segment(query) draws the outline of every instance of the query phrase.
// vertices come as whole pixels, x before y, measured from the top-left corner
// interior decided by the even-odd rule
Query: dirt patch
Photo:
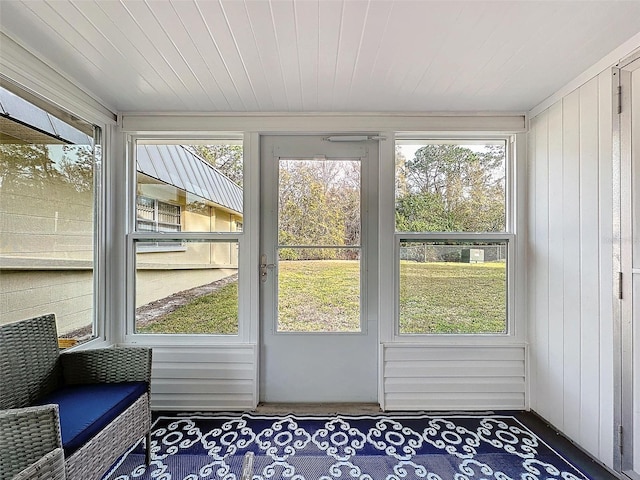
[[[229,284],[237,281],[239,275],[235,274],[217,281],[175,293],[171,295],[144,305],[136,309],[136,326],[140,328],[162,320],[167,315],[197,298],[214,293]]]

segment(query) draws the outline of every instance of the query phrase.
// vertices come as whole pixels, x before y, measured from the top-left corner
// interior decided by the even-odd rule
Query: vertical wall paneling
[[[612,209],[612,164],[611,79],[608,71],[589,81],[531,119],[529,158],[530,179],[528,256],[529,278],[529,344],[531,407],[584,449],[610,467],[613,463],[613,414]]]
[[[592,332],[599,332],[598,314],[599,310],[599,229],[598,206],[599,202],[598,167],[598,79],[594,78],[580,89],[579,121],[580,143],[580,229],[579,233],[581,241],[580,256],[580,308],[579,313],[582,320],[580,327],[580,357],[577,363],[580,367],[580,407],[579,411],[580,441],[588,451],[598,452],[599,418],[598,404],[599,400],[599,371],[598,367],[599,351],[598,337]]]
[[[580,290],[581,286],[580,255],[581,242],[580,235],[579,208],[581,203],[580,192],[580,137],[579,110],[580,91],[574,91],[563,100],[563,150],[562,161],[563,171],[562,208],[556,211],[562,215],[563,226],[562,230],[563,242],[563,275],[564,327],[563,331],[565,339],[563,355],[564,373],[564,432],[572,438],[579,438],[580,425],[579,421],[580,391]]]
[[[535,294],[529,301],[534,307],[533,315],[528,318],[548,318],[549,310],[549,184],[547,180],[549,173],[549,141],[548,130],[549,120],[546,115],[535,120],[535,153],[537,161],[533,163],[531,170],[534,176],[535,195],[530,201],[535,204],[535,213],[532,237],[534,239],[531,258],[535,269],[535,277],[528,280],[535,289]],[[532,364],[538,368],[530,368],[534,373],[531,380],[533,386],[531,390],[537,392],[537,404],[541,405],[540,409],[544,411],[548,410],[548,404],[552,399],[550,386],[549,351],[549,325],[547,320],[543,322],[530,322],[531,328],[535,329],[535,336],[530,350],[535,358]]]
[[[564,374],[564,326],[563,322],[564,314],[564,299],[563,295],[564,285],[563,256],[563,220],[562,216],[563,184],[562,145],[563,136],[562,121],[562,102],[559,102],[549,109],[548,128],[549,141],[548,152],[548,201],[549,205],[548,238],[549,272],[548,313],[540,317],[540,322],[548,324],[549,333],[548,350],[549,375],[547,379],[549,398],[547,404],[549,408],[548,419],[555,425],[563,425],[564,419],[564,390],[563,386]]]

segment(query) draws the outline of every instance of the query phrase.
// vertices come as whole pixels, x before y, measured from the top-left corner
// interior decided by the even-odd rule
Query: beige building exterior
[[[174,293],[213,282],[237,273],[238,263],[238,248],[236,243],[224,242],[169,242],[139,242],[137,246],[136,265],[137,284],[136,299],[136,308]],[[172,231],[193,232],[233,232],[239,230],[242,224],[242,215],[224,207],[208,202],[174,186],[161,184],[138,172],[138,198],[152,199],[165,205],[179,209],[179,230]],[[144,217],[138,208],[139,222]]]
[[[91,149],[88,145],[70,147],[51,143],[52,139],[39,134],[38,144],[3,142],[0,146],[0,155],[6,168],[0,186],[0,298],[1,324],[48,313],[56,313],[61,334],[91,325],[93,306],[93,241],[94,233],[92,172],[90,178],[80,178],[74,183],[65,174],[64,165],[78,165]]]
[[[89,145],[68,147],[52,143],[50,136],[38,135],[33,144],[23,140],[19,145],[15,139],[0,144],[0,153],[3,163],[9,165],[9,174],[4,171],[0,188],[0,323],[7,323],[47,313],[56,313],[59,335],[81,336],[91,334],[94,293],[93,277],[94,205],[92,159]],[[238,252],[236,243],[176,242],[147,242],[138,245],[136,307],[178,292],[218,280],[237,273]],[[238,231],[242,224],[242,213],[139,172],[137,195],[173,211],[173,231],[218,232]],[[156,228],[152,228],[138,207],[138,228],[148,231],[167,231],[159,222],[155,222]],[[89,168],[82,179],[65,174],[65,165],[86,166],[88,160]],[[186,161],[199,163],[198,168],[216,170],[194,154],[189,154]],[[30,165],[36,153],[42,157],[36,166]],[[239,187],[227,179],[227,186],[241,191]],[[67,169],[74,173],[79,169]]]

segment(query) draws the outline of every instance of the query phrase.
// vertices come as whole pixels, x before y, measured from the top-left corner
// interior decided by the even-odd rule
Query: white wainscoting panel
[[[583,448],[610,467],[613,461],[613,343],[612,202],[612,87],[611,72],[606,70],[531,119],[528,137],[528,300],[530,388],[530,407]]]
[[[525,409],[525,345],[507,346],[455,346],[407,344],[385,344],[382,349],[383,387],[383,403],[385,410],[476,410],[499,409]]]
[[[153,360],[151,396],[151,405],[153,410],[242,410],[253,409],[257,404],[257,380],[256,376],[257,350],[256,345],[237,345],[153,347]]]

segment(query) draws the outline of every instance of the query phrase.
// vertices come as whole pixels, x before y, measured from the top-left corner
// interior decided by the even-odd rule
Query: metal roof
[[[243,208],[243,193],[239,186],[203,159],[183,146],[177,145],[138,145],[137,171],[188,192],[235,212],[242,214]],[[0,115],[38,131],[62,142],[85,145],[93,143],[93,139],[81,131],[0,86]]]
[[[233,211],[242,214],[243,210],[243,192],[239,186],[218,170],[199,156],[180,145],[137,145],[137,170],[164,183],[172,185]]]
[[[29,102],[7,90],[0,87],[0,115],[12,120],[28,126],[66,143],[84,145],[93,145],[93,139],[86,134]]]

